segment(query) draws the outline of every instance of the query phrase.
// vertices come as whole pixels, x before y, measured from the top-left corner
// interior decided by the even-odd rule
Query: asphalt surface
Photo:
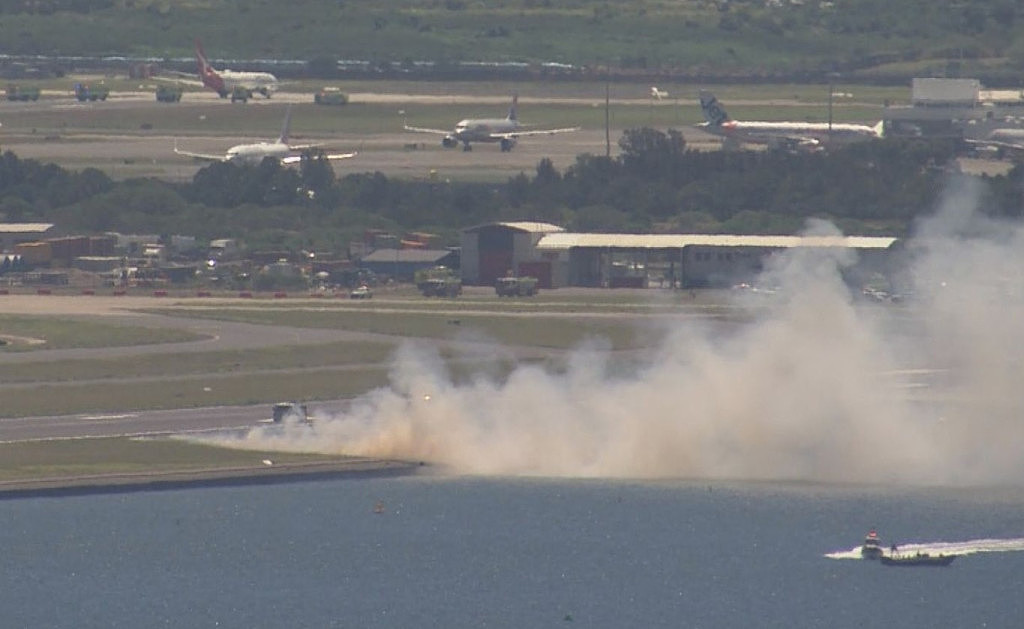
[[[64,416],[48,416],[9,418],[0,418],[0,442],[93,437],[162,435],[247,428],[255,426],[262,420],[269,419],[271,414],[270,404],[245,407],[220,407],[116,413],[95,413]]]
[[[267,128],[264,135],[242,137],[202,133],[198,121],[195,130],[172,134],[155,130],[108,135],[89,128],[90,117],[97,111],[152,111],[155,121],[172,106],[177,113],[195,110],[198,116],[211,107],[273,107],[285,103],[310,103],[309,93],[277,92],[270,101],[258,96],[244,105],[221,101],[213,92],[188,92],[184,101],[175,104],[157,103],[151,92],[113,92],[107,102],[79,103],[68,94],[55,92],[36,102],[0,102],[1,149],[14,151],[19,157],[54,163],[69,169],[97,167],[115,178],[152,177],[178,181],[188,180],[206,164],[174,153],[175,140],[183,150],[220,155],[233,145],[276,138],[278,127]],[[503,179],[523,172],[532,173],[541,159],[548,158],[559,171],[573,165],[581,153],[604,155],[607,148],[604,128],[555,135],[522,138],[511,152],[503,153],[497,144],[475,144],[471,152],[442,148],[439,136],[403,131],[397,108],[393,134],[370,132],[307,139],[324,143],[328,151],[358,151],[358,157],[331,162],[337,176],[358,172],[381,172],[390,176],[444,181],[450,179]],[[352,104],[407,106],[411,104],[440,105],[480,104],[486,111],[502,111],[509,101],[507,96],[369,93],[361,92],[350,94]],[[603,106],[603,99],[558,97],[520,98],[522,108],[539,103],[591,107]],[[696,129],[685,127],[682,131],[689,145],[699,148],[716,148],[719,140]],[[58,130],[42,131],[32,126],[42,112],[67,114]],[[622,98],[611,101],[616,105],[650,105],[649,99]],[[610,136],[612,155],[618,155],[617,140],[624,130],[613,125]],[[657,106],[679,106],[677,100]],[[543,121],[525,120],[542,126]]]

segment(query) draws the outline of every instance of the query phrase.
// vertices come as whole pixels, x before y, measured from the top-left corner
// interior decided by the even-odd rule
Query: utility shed
[[[648,287],[653,283],[662,286],[689,287],[721,287],[754,280],[763,269],[766,258],[779,251],[796,247],[819,248],[841,247],[858,251],[864,264],[873,271],[884,269],[884,255],[897,240],[892,237],[846,237],[655,234],[587,234],[562,232],[546,234],[536,244],[537,255],[552,260],[554,286]]]
[[[546,252],[538,250],[536,245],[546,235],[564,232],[564,228],[552,224],[540,222],[521,221],[488,223],[463,230],[461,237],[462,249],[461,278],[464,284],[477,285],[493,285],[497,279],[509,274],[536,277],[540,288],[550,288],[556,285],[553,267],[557,260],[557,252]]]

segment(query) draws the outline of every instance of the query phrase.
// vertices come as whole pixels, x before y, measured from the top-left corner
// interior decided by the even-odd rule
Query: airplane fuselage
[[[848,123],[832,123],[774,122],[746,122],[730,120],[718,125],[705,123],[700,126],[707,132],[742,142],[761,144],[769,144],[783,139],[796,137],[812,139],[823,143],[839,141],[852,141],[880,138],[879,129],[867,125]]]
[[[236,163],[253,164],[259,164],[265,157],[270,157],[281,160],[291,155],[292,151],[287,144],[276,142],[258,142],[259,143],[237,145],[228,149],[225,155],[225,161]]]
[[[519,129],[518,121],[505,118],[499,119],[465,119],[457,123],[452,133],[443,139],[442,144],[447,147],[453,147],[461,143],[467,151],[472,142],[501,142],[504,151],[507,143],[510,149],[515,140],[502,135],[514,133]]]
[[[259,72],[238,72],[227,70],[217,72],[209,67],[202,76],[203,84],[219,94],[221,98],[225,98],[239,90],[246,92],[245,98],[255,93],[259,93],[268,98],[277,90],[278,82],[275,76],[269,73]]]

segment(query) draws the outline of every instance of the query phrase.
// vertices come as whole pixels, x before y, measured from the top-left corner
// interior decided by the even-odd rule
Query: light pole
[[[830,142],[832,137],[833,117],[834,82],[839,77],[839,73],[835,72],[828,72],[828,135]]]

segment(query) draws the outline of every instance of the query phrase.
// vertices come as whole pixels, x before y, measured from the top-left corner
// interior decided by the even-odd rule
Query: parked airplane
[[[305,156],[303,152],[318,148],[317,144],[299,145],[289,144],[288,140],[291,114],[291,104],[287,108],[280,137],[272,142],[261,142],[237,145],[230,148],[222,155],[199,153],[179,149],[176,140],[174,147],[174,153],[204,161],[214,161],[253,164],[259,163],[267,157],[278,159],[283,164],[294,164],[300,162]],[[336,154],[327,154],[321,155],[330,160],[338,160],[354,157],[357,152]]]
[[[712,93],[706,90],[700,90],[700,104],[706,122],[696,125],[705,131],[723,137],[723,148],[735,148],[744,143],[765,144],[771,147],[817,150],[830,143],[856,141],[882,138],[884,123],[880,122],[874,126],[846,123],[780,122],[738,121],[731,119]]]
[[[660,90],[657,86],[651,86],[651,97],[657,100],[661,100],[669,96],[668,92],[664,90]]]
[[[465,119],[458,122],[453,131],[415,127],[404,125],[405,131],[443,135],[442,146],[452,148],[462,143],[464,151],[472,151],[471,142],[498,142],[503,153],[511,150],[519,137],[539,135],[553,135],[559,133],[577,131],[581,127],[541,130],[527,129],[519,122],[517,114],[517,96],[513,96],[512,103],[506,118],[500,119]]]
[[[278,80],[274,75],[266,72],[233,71],[226,69],[218,71],[208,62],[200,40],[195,39],[195,51],[198,67],[198,73],[203,85],[218,93],[222,99],[231,96],[232,101],[239,100],[245,101],[255,93],[259,93],[269,99],[278,86]]]
[[[965,142],[980,153],[994,153],[998,158],[1010,153],[1020,154],[1024,152],[1024,128],[1018,127],[1004,127],[991,130],[981,138],[965,138]]]

